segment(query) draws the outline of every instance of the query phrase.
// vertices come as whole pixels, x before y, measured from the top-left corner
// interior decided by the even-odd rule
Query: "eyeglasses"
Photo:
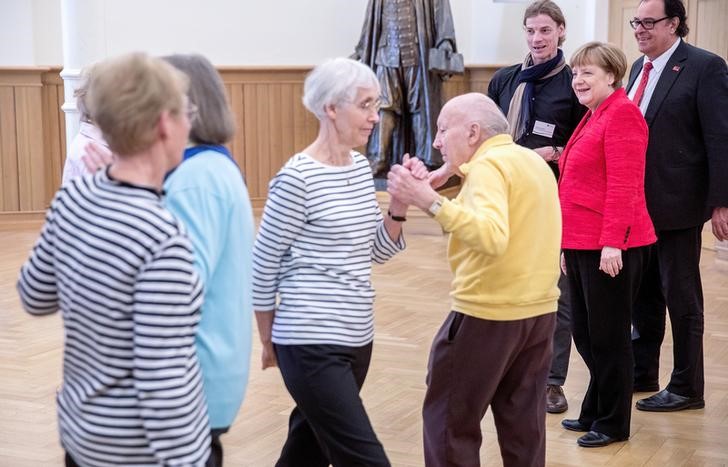
[[[358,109],[364,113],[375,112],[373,113],[378,113],[382,106],[382,99],[378,99],[374,100],[368,99],[360,103],[357,103],[349,101],[350,103],[355,104]]]
[[[672,17],[666,16],[658,19],[646,18],[641,20],[637,18],[633,18],[633,19],[629,21],[630,26],[635,30],[641,25],[644,29],[648,30],[652,30],[655,26],[655,24],[664,20]]]
[[[191,103],[188,103],[186,111],[186,115],[190,123],[193,123],[196,119],[199,113],[199,111],[198,107],[194,104],[190,102]]]

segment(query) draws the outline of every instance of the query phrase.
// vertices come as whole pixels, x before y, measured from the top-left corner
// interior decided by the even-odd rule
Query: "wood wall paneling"
[[[23,211],[44,210],[48,203],[48,196],[46,184],[46,172],[48,164],[44,150],[43,130],[42,95],[42,85],[38,74],[37,81],[38,82],[16,87],[15,91],[16,115],[17,170],[19,194],[19,209]]]
[[[19,68],[8,68],[0,70],[0,177],[2,184],[0,191],[0,215],[30,212],[44,212],[58,184],[53,175],[58,169],[65,145],[65,136],[58,133],[66,127],[60,123],[60,108],[58,97],[58,87],[63,88],[59,78],[53,78],[61,70],[44,67],[23,67]],[[56,122],[56,129],[52,127],[51,122]]]
[[[634,31],[628,23],[635,15],[639,0],[612,0],[610,4],[609,41],[618,46],[624,51],[627,58],[628,66],[640,56],[634,35]]]
[[[17,147],[14,88],[10,86],[0,86],[0,180],[3,184],[0,188],[0,210],[10,212],[19,210],[19,204],[17,154]]]
[[[694,34],[695,45],[713,52],[728,60],[728,16],[728,0],[698,0],[695,16],[697,25]]]
[[[0,71],[0,194],[0,223],[35,215],[39,220],[59,186],[65,157],[65,117],[61,109],[64,100],[63,83],[60,77],[60,67],[1,68]],[[318,129],[318,120],[302,105],[303,83],[310,67],[219,67],[235,119],[236,133],[229,146],[244,175],[255,208],[262,207],[266,198],[269,181],[291,155],[303,149],[315,139]],[[454,76],[444,84],[443,100],[470,91],[486,92],[491,76],[501,66],[469,66],[463,76]]]
[[[233,139],[230,144],[230,148],[239,166],[244,173],[245,163],[244,138],[244,123],[242,85],[225,84],[226,89],[234,118],[236,131]]]
[[[42,91],[43,105],[43,132],[44,150],[46,154],[48,163],[45,180],[46,197],[49,201],[57,189],[62,176],[65,157],[66,140],[65,129],[65,118],[63,113],[60,109],[64,102],[64,91],[62,79],[57,71],[43,73],[42,78],[43,86]]]

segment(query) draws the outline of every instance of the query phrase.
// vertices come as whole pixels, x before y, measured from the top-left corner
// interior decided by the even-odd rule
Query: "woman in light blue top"
[[[234,135],[234,120],[226,98],[222,79],[209,61],[200,55],[172,55],[164,59],[190,77],[189,100],[198,108],[198,114],[191,124],[190,145],[185,151],[183,162],[165,181],[166,205],[186,226],[193,245],[196,267],[203,281],[205,289],[201,320],[196,339],[198,355],[202,369],[212,435],[212,451],[209,465],[222,465],[222,446],[218,437],[230,427],[242,403],[248,379],[251,347],[252,303],[252,251],[254,240],[254,223],[250,201],[241,173],[225,145]]]

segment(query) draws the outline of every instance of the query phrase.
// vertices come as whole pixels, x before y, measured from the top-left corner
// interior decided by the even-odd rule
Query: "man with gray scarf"
[[[489,84],[488,94],[507,116],[514,141],[518,144],[534,150],[547,162],[558,179],[558,160],[563,149],[586,109],[578,101],[571,88],[572,72],[566,64],[560,47],[565,39],[565,18],[558,5],[549,0],[538,0],[528,6],[524,14],[523,24],[529,51],[523,63],[499,70]],[[567,296],[567,282],[563,274],[559,281],[561,296],[558,304],[557,321],[554,337],[554,352],[547,382],[547,412],[552,413],[563,413],[569,408],[562,388],[567,374],[571,346],[570,311]]]

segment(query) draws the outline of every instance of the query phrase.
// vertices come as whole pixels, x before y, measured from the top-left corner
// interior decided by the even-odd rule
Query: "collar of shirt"
[[[652,61],[653,69],[650,78],[652,78],[652,75],[659,77],[667,64],[667,63],[676,49],[680,44],[682,40],[681,38],[678,38],[671,47],[662,54]],[[645,55],[643,63],[644,65],[644,61],[648,61],[649,60]]]
[[[645,114],[653,93],[661,74],[674,52],[683,40],[679,37],[672,46],[652,61],[653,68],[649,76],[647,85],[645,89],[640,107],[641,113]],[[644,63],[650,60],[645,56],[643,56],[643,66],[635,80],[628,94],[629,100],[633,100],[640,82],[644,69]]]
[[[468,162],[462,164],[458,169],[465,177],[467,175],[474,163],[483,158],[490,149],[496,146],[514,144],[512,137],[508,134],[498,134],[484,141],[481,145],[475,152]]]

